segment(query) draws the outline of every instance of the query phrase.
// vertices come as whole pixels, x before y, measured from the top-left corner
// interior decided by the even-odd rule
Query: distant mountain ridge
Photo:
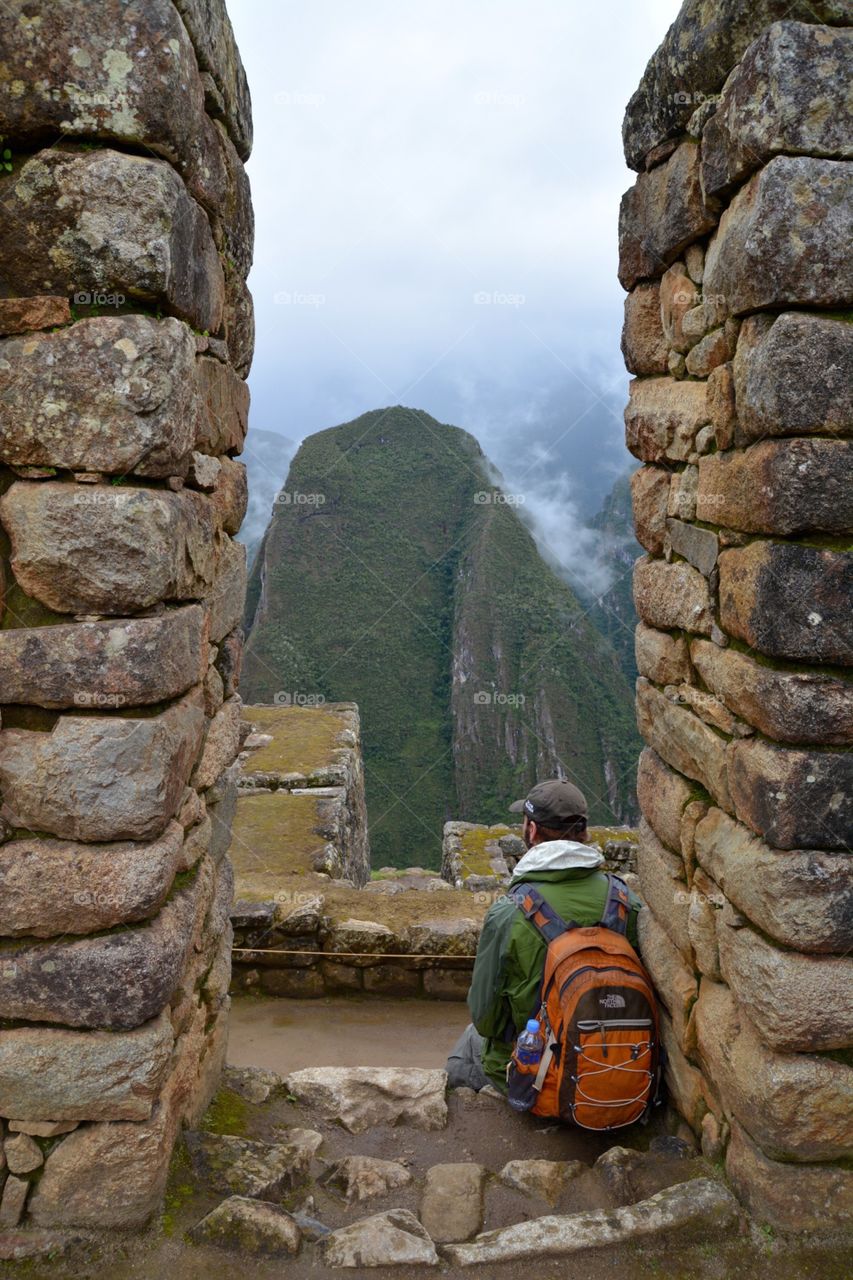
[[[417,410],[395,405],[305,439],[293,461],[256,560],[248,590],[243,694],[247,701],[265,702],[319,698],[356,701],[361,707],[371,844],[375,865],[438,865],[442,824],[447,818],[504,821],[508,805],[538,778],[565,773],[583,786],[595,821],[612,823],[633,817],[635,764],[638,748],[631,693],[611,645],[590,622],[573,592],[541,558],[531,534],[489,475],[492,470],[473,436]]]

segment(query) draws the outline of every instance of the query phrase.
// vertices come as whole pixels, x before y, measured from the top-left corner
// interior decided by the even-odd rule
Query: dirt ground
[[[272,1143],[281,1140],[290,1126],[317,1128],[324,1140],[308,1179],[281,1198],[286,1209],[308,1213],[331,1229],[387,1208],[406,1208],[418,1213],[425,1171],[438,1162],[477,1161],[488,1169],[484,1230],[544,1215],[611,1208],[614,1202],[590,1166],[614,1141],[614,1135],[594,1135],[512,1112],[501,1099],[451,1092],[447,1128],[428,1132],[406,1126],[378,1126],[357,1136],[300,1108],[282,1090],[258,1106],[223,1088],[202,1122],[205,1129]],[[372,1065],[443,1066],[448,1049],[468,1019],[464,1004],[343,997],[311,1001],[243,997],[233,1002],[229,1059],[232,1065],[261,1065],[282,1074],[306,1065]],[[430,1276],[463,1277],[466,1273],[443,1263],[437,1268],[359,1268],[336,1272],[324,1267],[319,1250],[307,1243],[297,1258],[268,1261],[190,1244],[185,1233],[223,1198],[195,1179],[184,1146],[179,1143],[173,1159],[163,1214],[140,1236],[84,1242],[64,1257],[0,1268],[2,1280],[259,1280],[321,1280],[338,1275],[360,1280],[425,1280]],[[568,1257],[469,1269],[473,1280],[640,1280],[851,1280],[850,1256],[826,1247],[795,1246],[755,1229],[749,1234],[685,1245],[629,1246]],[[351,1207],[317,1180],[325,1165],[350,1154],[370,1155],[405,1163],[413,1175],[412,1185]],[[583,1160],[591,1169],[570,1181],[555,1207],[527,1197],[501,1184],[496,1175],[509,1159]],[[642,1199],[669,1183],[691,1177],[720,1175],[700,1158],[669,1164],[660,1158],[637,1190]],[[662,1110],[650,1125],[624,1131],[615,1138],[621,1144],[645,1150],[654,1136],[669,1131],[676,1122]]]
[[[465,1003],[351,995],[310,1000],[246,996],[233,998],[229,1022],[228,1064],[235,1066],[260,1066],[283,1075],[311,1065],[444,1067],[448,1053],[469,1020]]]

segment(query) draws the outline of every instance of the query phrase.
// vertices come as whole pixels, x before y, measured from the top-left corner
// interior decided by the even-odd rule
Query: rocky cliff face
[[[460,814],[486,819],[505,817],[506,805],[538,777],[563,773],[578,779],[600,821],[621,821],[631,812],[635,739],[628,689],[610,646],[587,620],[577,598],[543,561],[511,502],[489,479],[486,461],[471,435],[398,405],[319,434],[305,442],[294,460],[250,582],[245,681],[252,701],[353,699],[361,706],[373,863],[439,865],[442,822]]]

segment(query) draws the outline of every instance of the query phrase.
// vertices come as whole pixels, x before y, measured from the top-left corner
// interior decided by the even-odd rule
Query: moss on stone
[[[313,857],[322,852],[326,841],[318,832],[320,821],[318,797],[308,794],[297,794],[284,790],[272,792],[243,792],[239,795],[232,831],[231,857],[234,864],[238,897],[253,900],[272,899],[290,876],[313,876]],[[317,877],[318,886],[325,883]]]
[[[250,1115],[250,1104],[234,1091],[222,1086],[216,1093],[201,1122],[201,1128],[209,1132],[230,1136],[245,1137]]]
[[[250,753],[246,766],[246,772],[258,772],[309,775],[334,764],[336,753],[342,747],[341,736],[348,726],[342,712],[333,706],[321,707],[267,706],[244,706],[243,714],[257,732],[272,735],[273,741]]]

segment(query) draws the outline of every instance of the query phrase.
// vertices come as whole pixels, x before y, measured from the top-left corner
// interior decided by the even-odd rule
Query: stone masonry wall
[[[12,159],[0,169],[0,542],[4,585],[0,655],[0,1152],[0,1226],[136,1227],[157,1209],[179,1126],[198,1119],[216,1086],[226,1046],[233,876],[227,854],[236,783],[230,767],[239,746],[241,618],[245,583],[244,550],[235,540],[246,505],[245,468],[237,461],[247,426],[247,374],[253,343],[251,302],[245,282],[252,255],[253,219],[244,162],[251,145],[250,101],[223,0],[8,0],[0,27],[0,133]]]
[[[782,1230],[824,1231],[853,1223],[853,864],[850,853],[853,804],[853,556],[853,260],[850,255],[850,211],[853,206],[853,8],[848,1],[688,0],[629,105],[624,128],[626,157],[639,176],[621,202],[620,280],[628,292],[622,350],[634,379],[625,416],[628,446],[643,465],[632,480],[636,533],[648,554],[636,564],[638,719],[646,743],[637,778],[643,817],[638,863],[644,898],[641,949],[668,1011],[665,1028],[671,1090],[679,1107],[753,1213]]]

